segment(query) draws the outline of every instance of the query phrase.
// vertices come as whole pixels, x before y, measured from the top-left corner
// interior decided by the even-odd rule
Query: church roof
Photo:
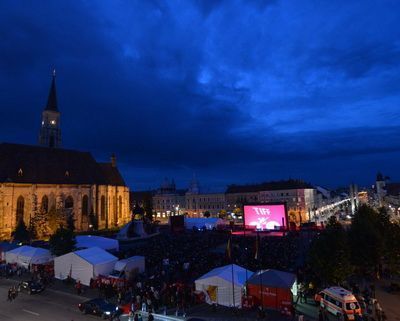
[[[45,110],[49,111],[53,111],[58,112],[58,108],[56,90],[55,77],[55,73],[53,73],[52,81],[49,93],[47,104]]]
[[[101,164],[97,163],[90,153],[73,150],[48,148],[46,147],[16,144],[2,143],[0,146],[0,182],[28,183],[35,184],[71,184],[110,185],[125,186],[125,183],[116,167],[112,167],[111,164]]]
[[[117,167],[115,167],[110,163],[98,163],[99,166],[104,177],[109,184],[110,185],[116,185],[121,186],[125,185],[125,183]]]

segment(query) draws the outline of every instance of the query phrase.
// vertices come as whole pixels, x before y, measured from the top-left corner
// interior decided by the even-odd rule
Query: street
[[[83,301],[86,299],[69,294],[60,293],[50,289],[47,289],[42,293],[35,295],[30,295],[26,293],[19,293],[18,297],[12,302],[7,302],[7,292],[9,287],[16,284],[14,281],[4,279],[0,279],[0,320],[9,321],[46,321],[61,320],[65,321],[94,320],[102,320],[98,317],[89,315],[82,315],[77,306],[78,303]]]
[[[80,302],[87,300],[85,297],[54,290],[50,288],[39,294],[30,295],[26,293],[19,293],[16,299],[11,302],[7,301],[7,294],[9,287],[18,284],[14,280],[4,279],[0,279],[0,321],[51,321],[55,320],[60,321],[86,321],[95,320],[99,321],[103,319],[99,316],[87,315],[83,315],[79,310],[77,306]],[[159,315],[155,315],[155,320],[165,320],[172,321],[180,318],[168,317]],[[121,316],[119,321],[124,321],[128,320],[128,316]],[[143,320],[147,321],[147,314],[143,312]]]

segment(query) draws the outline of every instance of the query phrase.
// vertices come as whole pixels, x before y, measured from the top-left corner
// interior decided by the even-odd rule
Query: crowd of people
[[[151,313],[171,313],[171,309],[175,311],[175,315],[185,315],[188,308],[198,303],[199,297],[195,290],[194,281],[202,275],[217,267],[232,263],[237,264],[254,272],[262,268],[270,268],[297,273],[299,282],[303,283],[306,272],[299,263],[299,257],[303,256],[302,249],[302,239],[298,232],[283,233],[279,235],[264,234],[258,237],[253,233],[246,236],[240,235],[231,235],[229,231],[184,231],[179,233],[162,233],[141,243],[125,246],[123,251],[119,253],[120,258],[125,258],[136,255],[144,255],[146,262],[145,274],[132,274],[131,278],[123,282],[119,282],[105,277],[92,280],[90,287],[98,290],[98,296],[109,299],[114,297],[118,304],[126,307],[130,314],[132,320],[137,320],[141,312],[145,311]],[[45,285],[52,282],[51,271],[46,267],[29,267],[30,270],[10,264],[2,264],[0,268],[0,275],[5,277],[22,276],[29,272],[32,281],[40,282]],[[385,321],[386,317],[375,297],[373,288],[361,292],[357,287],[353,287],[353,294],[360,296],[360,304],[365,312],[373,309],[378,321]],[[299,297],[307,298],[312,296],[312,286],[308,284],[299,293]],[[11,301],[17,297],[18,289],[9,288],[7,300]],[[77,281],[75,288],[78,294],[83,294],[84,287]],[[319,312],[319,320],[328,320],[323,310]]]
[[[258,270],[260,266],[288,270],[295,265],[297,252],[297,236],[293,234],[270,237],[260,237],[256,246],[256,236],[234,237],[228,242],[230,238],[230,233],[226,231],[187,231],[178,234],[164,233],[152,238],[141,244],[128,249],[121,253],[121,257],[129,257],[135,255],[143,255],[146,259],[146,272],[142,275],[137,274],[128,283],[116,284],[107,279],[100,281],[93,281],[92,286],[99,289],[99,295],[108,298],[116,295],[119,304],[130,304],[130,310],[134,312],[145,311],[164,313],[168,310],[175,309],[175,314],[184,315],[187,308],[197,303],[198,299],[193,282],[202,275],[219,266],[234,263],[254,271]],[[228,243],[231,247],[231,255],[228,255]],[[255,258],[255,251],[258,246],[258,259]]]

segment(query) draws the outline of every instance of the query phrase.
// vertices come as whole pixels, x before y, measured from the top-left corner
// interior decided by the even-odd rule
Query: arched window
[[[121,218],[122,218],[122,196],[119,196],[118,205],[118,217]]]
[[[41,204],[41,208],[44,213],[48,213],[49,203],[48,197],[45,194],[42,198]]]
[[[106,208],[105,196],[103,196],[105,195],[101,196],[101,204],[100,208],[101,206],[100,212],[101,216],[101,220],[105,220]]]
[[[18,223],[23,220],[24,216],[24,198],[21,196],[19,196],[17,200],[16,217],[17,223]]]
[[[73,199],[71,196],[68,196],[65,200],[65,205],[64,205],[66,209],[72,209],[74,204]]]
[[[84,195],[82,199],[82,215],[85,216],[89,214],[89,210],[88,205],[89,207],[88,196],[86,195]]]

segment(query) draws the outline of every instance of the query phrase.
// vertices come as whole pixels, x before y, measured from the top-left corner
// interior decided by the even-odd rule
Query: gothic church
[[[38,212],[47,213],[52,208],[66,212],[73,216],[75,223],[75,228],[79,231],[88,230],[92,225],[90,218],[95,217],[99,229],[121,226],[130,220],[129,201],[129,191],[117,167],[115,155],[111,157],[111,161],[107,163],[98,163],[89,152],[83,152],[74,150],[62,149],[60,121],[60,114],[57,102],[55,73],[53,73],[52,81],[46,107],[43,111],[38,146],[4,143],[0,144],[0,239],[9,239],[19,221],[23,220],[27,226]]]

